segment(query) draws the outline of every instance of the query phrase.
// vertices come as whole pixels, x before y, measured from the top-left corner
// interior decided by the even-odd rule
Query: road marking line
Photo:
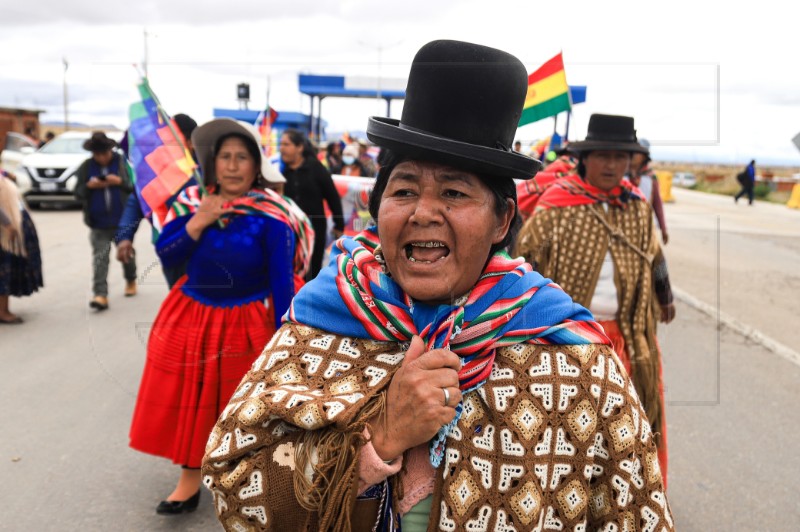
[[[766,349],[784,358],[794,364],[800,367],[800,353],[766,335],[760,331],[739,321],[731,316],[719,310],[715,307],[705,302],[700,300],[688,293],[673,285],[672,288],[673,295],[679,300],[715,319],[718,318],[719,322],[748,339],[760,345]]]

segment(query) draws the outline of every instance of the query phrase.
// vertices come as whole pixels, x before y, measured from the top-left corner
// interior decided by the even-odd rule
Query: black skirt
[[[43,287],[42,264],[37,232],[30,216],[26,211],[22,211],[22,228],[24,235],[27,257],[22,257],[12,254],[0,249],[0,295],[7,295],[19,297],[29,295]]]

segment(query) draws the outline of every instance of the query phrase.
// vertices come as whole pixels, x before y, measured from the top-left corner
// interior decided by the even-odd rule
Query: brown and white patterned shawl
[[[594,204],[539,210],[525,223],[517,239],[516,254],[523,256],[540,273],[556,282],[578,303],[589,308],[606,254],[610,250],[614,265],[619,307],[617,320],[628,350],[635,385],[653,427],[661,427],[661,416],[658,391],[660,359],[656,341],[656,298],[654,288],[652,264],[661,253],[649,205],[642,201],[633,201],[624,209],[610,207],[606,212],[600,204]]]
[[[464,395],[464,415],[449,436],[445,460],[437,470],[429,530],[674,530],[663,487],[652,433],[634,389],[618,358],[607,345],[549,346],[519,344],[499,350],[491,375],[482,388]],[[349,521],[339,517],[352,513],[357,483],[357,463],[364,425],[380,409],[387,386],[405,356],[401,344],[342,337],[307,327],[287,323],[278,331],[243,380],[210,436],[203,467],[204,484],[212,491],[218,516],[226,530],[349,530]],[[344,491],[339,507],[314,506]]]

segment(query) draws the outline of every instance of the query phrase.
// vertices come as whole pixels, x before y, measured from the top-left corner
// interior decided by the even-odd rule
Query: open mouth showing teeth
[[[449,248],[442,242],[438,241],[421,241],[409,243],[405,247],[406,258],[411,262],[427,264],[442,260],[448,256],[450,252]]]

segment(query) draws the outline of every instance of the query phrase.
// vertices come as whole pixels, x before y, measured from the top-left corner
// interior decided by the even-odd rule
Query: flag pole
[[[68,93],[66,76],[68,68],[68,62],[66,57],[62,57],[63,67],[64,65],[63,80],[63,91],[64,113],[64,131],[69,131],[68,108]]]
[[[267,144],[265,147],[267,152],[262,155],[269,157],[272,155],[272,124],[270,119],[271,113],[270,102],[271,80],[271,76],[267,74],[266,108],[265,111],[266,116],[265,118],[269,124],[269,135],[266,140]]]
[[[267,79],[266,102],[266,109],[269,110],[270,108],[270,94],[271,82],[271,78],[268,74]]]
[[[564,140],[566,142],[568,142],[569,134],[569,129],[571,114],[571,110],[569,110],[568,112],[567,110],[566,125]]]
[[[568,82],[566,79],[566,69],[564,68],[565,81],[567,82],[567,93],[569,101],[569,107],[566,113],[566,119],[565,134],[561,144],[563,147],[563,143],[568,142],[569,124],[570,126],[571,111],[573,106],[572,97],[572,92]],[[563,62],[563,49],[559,52],[562,56],[562,64]]]

